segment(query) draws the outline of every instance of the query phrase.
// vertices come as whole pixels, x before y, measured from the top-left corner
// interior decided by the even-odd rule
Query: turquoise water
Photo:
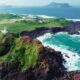
[[[80,35],[75,35],[77,34],[71,35],[67,33],[61,32],[58,33],[54,34],[47,33],[49,34],[45,34],[42,36],[38,37],[38,41],[39,39],[41,41],[43,45],[47,47],[47,46],[55,50],[56,51],[60,51],[63,57],[66,62],[62,64],[66,67],[64,68],[67,68],[68,71],[71,71],[80,70]]]
[[[46,39],[42,42],[48,43],[46,44],[56,45],[56,46],[64,48],[73,52],[79,53],[80,56],[80,35],[70,35],[66,33],[58,33],[56,34],[54,36],[54,34],[49,38]]]

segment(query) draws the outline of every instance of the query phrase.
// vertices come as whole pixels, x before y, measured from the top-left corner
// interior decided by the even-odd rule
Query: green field
[[[7,19],[19,19],[22,18],[18,15],[14,14],[5,14],[1,13],[3,14],[0,13],[0,20]]]
[[[28,30],[28,31],[33,30],[37,28],[44,27],[63,27],[65,25],[70,23],[70,21],[67,21],[67,20],[63,18],[55,19],[49,18],[51,19],[44,19],[42,18],[39,20],[43,21],[41,23],[37,21],[25,21],[27,20],[18,21],[19,17],[18,16],[14,17],[15,21],[17,17],[18,18],[17,21],[13,22],[9,21],[9,19],[5,17],[3,17],[3,18],[0,22],[0,29],[3,29],[5,26],[9,32],[19,32],[23,31]],[[6,20],[6,21],[3,20],[7,19]],[[10,16],[12,15],[7,15]]]

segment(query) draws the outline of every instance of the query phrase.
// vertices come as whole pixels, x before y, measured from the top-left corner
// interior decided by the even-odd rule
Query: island
[[[72,6],[70,4],[66,3],[61,3],[53,2],[49,4],[44,7],[49,7],[52,8],[50,7],[55,8],[70,8]]]

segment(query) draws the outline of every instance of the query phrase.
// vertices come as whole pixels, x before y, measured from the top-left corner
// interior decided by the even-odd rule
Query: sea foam
[[[60,51],[63,56],[63,57],[66,62],[62,64],[66,67],[64,68],[67,68],[67,71],[71,71],[80,70],[80,69],[77,65],[78,62],[80,62],[80,55],[79,57],[78,53],[73,52],[66,49],[64,45],[64,48],[60,46],[52,45],[44,42],[45,39],[49,38],[54,34],[47,33],[45,34],[44,35],[37,38],[38,40],[42,42],[42,43],[45,47],[49,47],[55,50],[56,51]],[[74,36],[75,36],[75,35],[74,34]]]

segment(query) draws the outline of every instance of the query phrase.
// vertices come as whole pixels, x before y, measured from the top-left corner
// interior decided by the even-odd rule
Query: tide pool
[[[68,71],[71,71],[80,70],[80,35],[75,35],[77,34],[71,35],[66,32],[58,32],[60,33],[52,34],[48,33],[43,35],[43,36],[38,37],[37,39],[41,41],[43,45],[47,47],[47,46],[52,48],[56,50],[54,51],[60,51],[62,53],[63,57],[64,58],[66,62],[62,64],[66,67],[64,68],[67,68]]]

